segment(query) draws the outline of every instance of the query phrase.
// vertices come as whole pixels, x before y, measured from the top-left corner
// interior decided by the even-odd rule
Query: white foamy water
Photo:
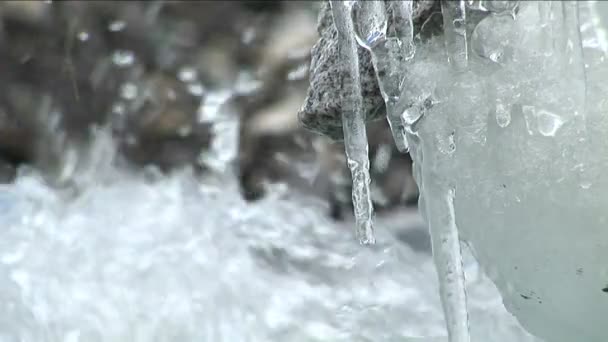
[[[429,251],[412,247],[394,237],[421,229],[418,216],[407,212],[378,220],[378,245],[371,247],[361,247],[349,228],[352,223],[336,224],[325,218],[326,207],[318,201],[288,192],[275,192],[259,203],[249,204],[240,199],[237,186],[231,177],[196,179],[189,171],[155,179],[113,170],[110,175],[84,187],[77,196],[70,196],[48,187],[34,174],[21,175],[15,184],[2,186],[0,192],[0,341],[44,342],[65,341],[210,341],[446,341],[435,273]],[[473,335],[480,341],[530,341],[503,307],[495,289],[479,272],[470,258],[467,263]]]

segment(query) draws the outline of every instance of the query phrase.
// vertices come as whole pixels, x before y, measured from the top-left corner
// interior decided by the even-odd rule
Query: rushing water
[[[445,332],[435,273],[422,223],[416,213],[400,212],[396,216],[379,218],[378,244],[363,248],[352,236],[348,224],[334,224],[320,213],[326,212],[325,204],[317,200],[278,189],[259,203],[252,204],[242,201],[234,177],[208,175],[199,180],[187,170],[164,177],[147,172],[138,174],[98,167],[90,176],[91,181],[76,195],[49,188],[35,173],[24,172],[14,184],[0,187],[0,280],[0,340],[32,342],[79,341],[211,341],[215,342],[266,341],[445,341]],[[533,341],[504,309],[495,289],[469,256],[466,260],[472,320],[478,323],[472,333],[480,340],[502,342]]]

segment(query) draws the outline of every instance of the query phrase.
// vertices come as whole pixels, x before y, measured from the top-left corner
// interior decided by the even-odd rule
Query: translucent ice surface
[[[608,91],[605,42],[606,32],[605,6],[601,2],[539,1],[506,2],[502,1],[444,1],[444,29],[455,31],[418,46],[408,71],[424,91],[434,95],[422,118],[410,128],[409,140],[416,163],[415,173],[422,192],[421,209],[432,226],[434,220],[451,226],[451,220],[440,220],[449,211],[436,203],[453,191],[454,217],[461,239],[468,242],[482,266],[499,288],[506,306],[530,332],[550,342],[600,342],[608,340],[608,330],[605,324],[608,313],[608,233],[606,210],[608,206],[608,178],[604,172],[608,166],[608,127],[606,95]]]
[[[363,111],[362,92],[360,83],[359,70],[358,45],[353,34],[354,24],[351,17],[352,3],[344,1],[330,1],[334,21],[338,34],[338,43],[339,57],[341,61],[344,93],[342,100],[342,120],[344,136],[344,142],[348,166],[351,172],[353,185],[352,190],[352,198],[356,223],[356,232],[361,244],[373,244],[375,240],[373,230],[373,206],[371,198],[369,163],[369,151],[365,123],[365,115]]]
[[[207,177],[201,182],[187,171],[167,177],[111,172],[104,182],[86,185],[77,197],[50,189],[34,174],[21,175],[15,184],[0,187],[0,340],[29,342],[90,341],[118,342],[186,341],[230,342],[307,341],[391,341],[446,342],[445,331],[434,270],[420,219],[413,213],[404,212],[396,216],[377,220],[382,229],[375,247],[363,247],[351,236],[350,223],[336,225],[322,215],[327,210],[321,202],[292,193],[275,193],[253,205],[242,201],[235,180]],[[505,310],[493,285],[480,273],[472,259],[466,261],[469,282],[472,318],[481,324],[472,333],[481,341],[510,342],[533,341]]]

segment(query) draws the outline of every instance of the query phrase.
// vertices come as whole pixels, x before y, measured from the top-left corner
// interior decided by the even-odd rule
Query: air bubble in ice
[[[556,132],[560,129],[564,122],[559,115],[553,113],[543,109],[536,111],[537,126],[539,133],[544,136],[555,136]]]
[[[499,126],[503,128],[507,127],[510,124],[511,120],[511,114],[509,109],[507,105],[506,105],[501,101],[500,101],[496,103],[496,121]]]
[[[493,15],[485,18],[477,25],[472,35],[472,49],[477,56],[495,63],[503,64],[512,58],[513,51],[512,44],[515,37],[515,33],[514,21],[512,17],[508,15]]]
[[[451,154],[456,150],[456,146],[454,138],[454,133],[450,133],[447,137],[438,136],[438,146],[437,144],[438,149],[442,154],[446,154],[447,155]]]

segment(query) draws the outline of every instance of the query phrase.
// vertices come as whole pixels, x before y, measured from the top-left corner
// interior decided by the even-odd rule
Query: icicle
[[[537,4],[539,16],[539,20],[540,28],[542,35],[540,42],[544,53],[547,58],[553,54],[552,41],[551,13],[551,8],[553,3],[549,1],[539,1]]]
[[[425,175],[422,180],[423,185],[426,216],[431,236],[433,256],[440,284],[440,293],[449,335],[449,342],[470,342],[465,282],[459,234],[456,224],[454,206],[455,188],[446,181]],[[441,6],[443,15],[446,50],[449,62],[453,70],[460,72],[465,70],[468,66],[468,52],[466,26],[466,0],[455,1],[447,0],[441,0]]]
[[[468,64],[467,33],[466,35],[466,0],[441,0],[441,8],[443,17],[444,29],[444,33],[446,44],[446,48],[449,62],[455,70],[461,71],[467,68]]]
[[[590,154],[592,149],[588,138],[587,125],[587,79],[580,23],[579,5],[578,1],[563,1],[561,5],[564,23],[563,28],[564,43],[565,47],[564,53],[565,61],[565,77],[568,79],[574,104],[574,122],[577,128],[579,137],[575,147],[575,162],[578,166],[578,182],[582,188],[590,188],[596,181],[598,176],[593,174],[586,161],[592,160]]]
[[[587,81],[580,28],[579,12],[578,1],[564,1],[562,4],[564,23],[564,37],[566,41],[565,46],[566,70],[571,71],[573,79],[581,86],[575,87],[576,95],[577,111],[575,115],[579,115],[584,116],[586,105],[586,89]]]
[[[368,146],[362,102],[357,45],[355,38],[353,22],[351,18],[352,2],[332,0],[330,3],[334,20],[339,36],[339,52],[345,68],[343,75],[346,81],[342,85],[351,91],[344,92],[348,95],[343,99],[342,108],[342,116],[345,146],[348,164],[352,174],[353,184],[352,196],[358,236],[361,244],[371,244],[375,242],[372,223],[373,215],[373,207],[371,199],[369,165]]]
[[[404,126],[401,116],[402,110],[398,105],[398,101],[402,94],[407,61],[411,59],[414,52],[412,10],[412,0],[392,2],[396,37],[388,37],[388,20],[384,1],[357,1],[353,10],[353,21],[358,44],[370,51],[379,86],[387,108],[387,117],[396,146],[401,152],[405,152],[409,149]]]
[[[455,190],[427,176],[424,180],[426,218],[428,222],[431,236],[433,256],[440,284],[440,294],[445,316],[450,342],[470,342],[470,338],[464,273],[459,236],[455,221],[454,202]]]
[[[414,33],[413,10],[413,0],[405,0],[391,3],[393,10],[393,17],[395,25],[395,29],[397,36],[402,41],[402,47],[409,60],[413,56],[415,47],[414,46]]]

